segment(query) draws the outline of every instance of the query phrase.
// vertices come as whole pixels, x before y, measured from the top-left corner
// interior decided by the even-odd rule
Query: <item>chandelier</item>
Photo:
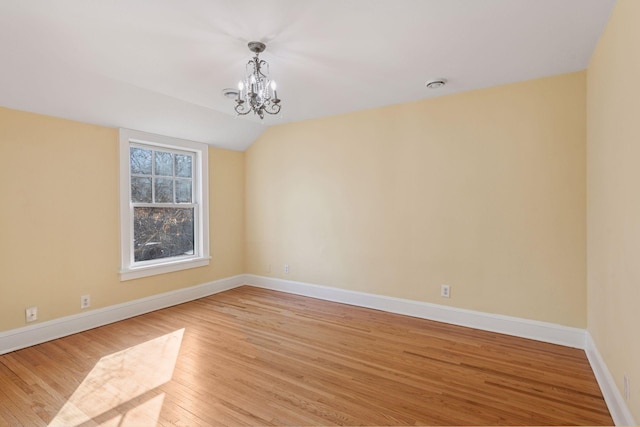
[[[281,108],[276,89],[276,83],[269,76],[269,64],[265,61],[259,58],[259,54],[265,50],[266,46],[263,42],[252,41],[248,43],[249,50],[256,55],[246,64],[246,76],[238,85],[235,110],[238,115],[245,115],[252,111],[262,119],[265,113],[272,115],[278,114]]]

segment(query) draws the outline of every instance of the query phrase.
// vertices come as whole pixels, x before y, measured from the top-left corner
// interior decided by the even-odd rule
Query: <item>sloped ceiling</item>
[[[616,0],[163,0],[2,0],[0,7],[0,106],[115,127],[124,127],[209,143],[215,146],[238,150],[245,150],[268,126],[338,114],[585,69]],[[221,89],[236,86],[251,55],[246,43],[253,40],[266,42],[267,50],[260,56],[269,62],[283,106],[280,117],[267,117],[263,122],[252,116],[235,117],[233,101],[222,96]],[[425,80],[444,76],[449,84],[437,91],[425,89]]]

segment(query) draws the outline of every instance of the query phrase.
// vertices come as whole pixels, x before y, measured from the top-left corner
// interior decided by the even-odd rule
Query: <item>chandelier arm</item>
[[[279,104],[271,103],[264,107],[265,112],[269,113],[267,114],[275,115],[279,113],[281,109],[281,107]]]
[[[237,104],[234,109],[238,115],[246,115],[253,110],[252,109],[248,108],[243,104]]]

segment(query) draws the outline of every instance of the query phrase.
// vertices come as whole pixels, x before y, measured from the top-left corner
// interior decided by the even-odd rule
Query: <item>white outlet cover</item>
[[[81,308],[86,308],[90,307],[91,303],[90,295],[83,295],[85,296],[81,296]]]
[[[30,307],[25,310],[26,317],[26,321],[29,322],[31,322],[37,320],[37,307]]]
[[[445,284],[442,284],[441,287],[441,297],[448,298],[450,297],[450,286]]]

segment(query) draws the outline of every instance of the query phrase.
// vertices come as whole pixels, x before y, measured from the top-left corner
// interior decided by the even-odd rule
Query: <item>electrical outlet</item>
[[[91,302],[90,299],[90,295],[85,295],[81,296],[81,305],[80,303],[81,309],[82,309],[90,307]]]
[[[624,377],[624,397],[627,402],[630,398],[630,382],[627,374],[625,372]]]
[[[289,266],[290,265],[286,264],[284,266],[284,274],[289,274]]]
[[[441,287],[441,297],[446,298],[450,298],[450,286],[445,284],[442,284]]]
[[[31,307],[26,309],[26,322],[32,322],[36,320],[37,320],[37,307]]]
[[[267,269],[267,273],[271,273],[271,264],[268,264]]]

